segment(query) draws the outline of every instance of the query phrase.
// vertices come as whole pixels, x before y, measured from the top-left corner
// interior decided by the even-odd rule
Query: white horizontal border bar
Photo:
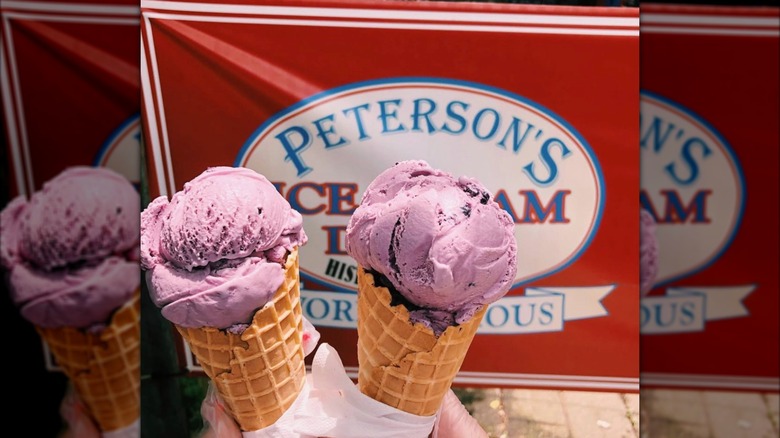
[[[759,390],[780,391],[780,378],[712,375],[675,374],[657,373],[642,373],[640,378],[642,385],[651,385],[689,388],[734,389]]]
[[[134,18],[105,17],[93,16],[63,15],[54,15],[30,13],[18,12],[9,12],[4,13],[4,17],[15,19],[56,22],[81,23],[127,25],[132,25],[137,26],[141,23],[138,15]]]
[[[638,391],[641,385],[638,378],[627,378],[580,376],[552,375],[522,374],[479,372],[462,372],[458,373],[454,380],[455,383],[494,386],[505,386],[573,388],[607,390],[630,391]],[[358,367],[345,367],[347,374],[354,379],[358,377]]]
[[[151,12],[144,12],[144,19],[163,19],[185,21],[231,23],[269,25],[279,25],[319,27],[359,28],[426,30],[481,32],[526,33],[550,34],[592,35],[607,36],[639,36],[639,30],[620,30],[589,28],[519,26],[489,25],[431,24],[427,23],[371,22],[323,20],[287,19],[236,17],[223,17],[171,14]]]
[[[226,14],[267,15],[328,18],[360,18],[365,19],[434,21],[484,23],[573,25],[582,26],[631,27],[639,27],[639,17],[578,16],[574,15],[525,14],[473,12],[428,11],[380,9],[332,8],[240,5],[220,4],[149,1],[141,0],[141,7],[151,9],[201,13]]]
[[[641,28],[641,33],[678,34],[718,35],[735,36],[753,36],[776,37],[780,37],[780,30],[761,30],[739,29],[717,28],[699,28],[677,27],[655,26],[647,26],[643,25]]]
[[[766,17],[743,17],[708,15],[678,15],[654,13],[640,13],[640,23],[665,24],[713,25],[755,27],[780,27],[780,18]]]
[[[52,3],[36,2],[16,1],[12,0],[10,1],[3,1],[3,7],[9,9],[32,11],[45,12],[78,13],[84,13],[96,15],[126,15],[138,17],[140,13],[140,8],[135,6],[106,5],[71,3],[73,4],[63,3]]]

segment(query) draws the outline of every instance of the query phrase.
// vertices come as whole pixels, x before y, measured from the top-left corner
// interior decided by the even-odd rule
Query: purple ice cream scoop
[[[512,219],[492,198],[490,193],[476,180],[464,177],[456,178],[445,172],[433,169],[425,161],[404,161],[381,173],[366,189],[359,207],[354,213],[347,228],[346,247],[349,254],[363,267],[381,273],[411,305],[410,314],[413,321],[423,323],[439,334],[449,326],[467,321],[480,309],[504,296],[511,287],[517,268],[517,247]]]
[[[146,273],[152,299],[169,321],[184,327],[212,327],[237,331],[251,321],[255,311],[267,303],[284,280],[283,267],[287,253],[306,243],[307,237],[302,226],[302,218],[265,177],[247,168],[213,167],[184,185],[183,190],[174,194],[170,202],[164,197],[156,198],[141,214],[141,264]]]
[[[0,262],[7,271],[12,298],[20,308],[23,316],[38,326],[52,328],[67,326],[81,328],[104,325],[114,310],[129,300],[140,284],[140,272],[137,259],[139,225],[140,197],[132,184],[119,174],[105,168],[71,167],[48,182],[28,200],[20,196],[7,205],[0,215]]]
[[[643,209],[640,212],[640,291],[642,295],[648,294],[654,285],[659,268],[658,260],[659,256],[659,246],[656,234],[656,224],[651,214]]]

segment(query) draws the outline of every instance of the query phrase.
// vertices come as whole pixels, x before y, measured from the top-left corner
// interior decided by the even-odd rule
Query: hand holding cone
[[[208,376],[213,381],[226,409],[244,431],[258,430],[274,423],[296,399],[305,382],[305,373],[303,339],[303,321],[300,304],[298,249],[288,255],[285,267],[285,280],[275,293],[271,302],[256,312],[251,325],[240,335],[210,327],[198,328],[176,327],[187,342]]]

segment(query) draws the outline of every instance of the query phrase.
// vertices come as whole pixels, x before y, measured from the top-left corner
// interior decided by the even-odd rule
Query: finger
[[[445,396],[443,401],[438,424],[435,435],[438,438],[485,438],[489,437],[479,424],[469,413],[451,389]]]

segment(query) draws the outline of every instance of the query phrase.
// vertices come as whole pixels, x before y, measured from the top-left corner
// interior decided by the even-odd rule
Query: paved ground
[[[778,394],[663,390],[642,391],[642,427],[640,433],[640,394],[541,390],[476,389],[459,390],[459,395],[488,433],[491,438],[598,438],[602,437],[629,438],[703,438],[778,437]]]

